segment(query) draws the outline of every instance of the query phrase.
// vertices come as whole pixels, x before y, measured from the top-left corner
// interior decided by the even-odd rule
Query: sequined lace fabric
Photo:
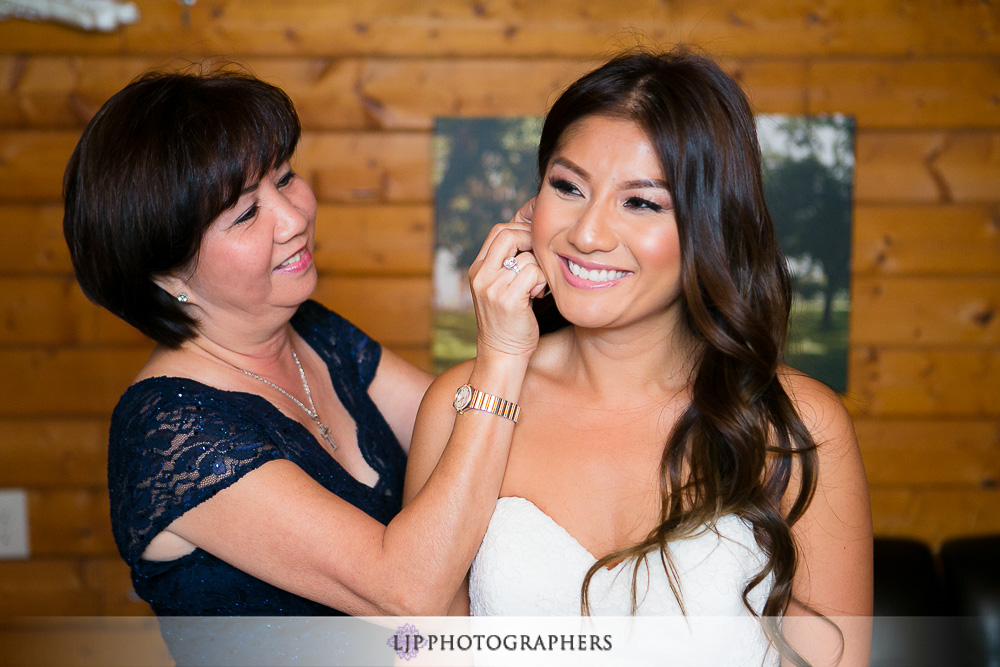
[[[176,518],[240,480],[246,474],[273,459],[286,459],[296,464],[321,485],[386,525],[400,509],[406,455],[367,392],[381,358],[381,346],[346,320],[312,301],[302,305],[292,320],[293,327],[327,364],[336,394],[357,424],[357,440],[364,459],[380,476],[374,489],[354,479],[322,448],[310,432],[259,395],[219,390],[192,380],[170,377],[153,377],[132,385],[120,399],[111,421],[108,471],[113,535],[121,555],[129,565],[135,590],[161,616],[320,616],[341,614],[336,610],[279,589],[241,571],[200,549],[172,561],[154,562],[140,558],[150,541]],[[261,500],[260,511],[267,511],[267,498]]]

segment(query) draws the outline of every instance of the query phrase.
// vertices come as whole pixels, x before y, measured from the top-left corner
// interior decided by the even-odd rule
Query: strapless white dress
[[[471,614],[475,616],[580,616],[580,589],[585,575],[597,559],[561,526],[530,501],[520,497],[502,497],[498,503],[470,573]],[[669,544],[687,617],[679,627],[697,617],[734,620],[723,641],[735,649],[739,665],[777,665],[778,657],[740,597],[748,581],[761,570],[767,559],[755,541],[749,522],[730,514],[698,534]],[[625,562],[597,572],[591,581],[589,600],[593,616],[630,616],[633,562]],[[638,616],[680,616],[682,612],[658,556],[654,554],[640,565],[637,592]],[[771,586],[769,578],[750,592],[748,600],[759,614],[762,610]],[[696,641],[690,636],[673,638],[667,643]],[[746,636],[732,636],[733,630]]]

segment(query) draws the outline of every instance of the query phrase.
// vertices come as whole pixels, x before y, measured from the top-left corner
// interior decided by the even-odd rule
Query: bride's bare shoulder
[[[856,446],[852,421],[844,404],[839,395],[821,382],[797,370],[784,366],[779,371],[779,378],[786,392],[791,399],[802,421],[817,443],[836,442],[844,446]]]

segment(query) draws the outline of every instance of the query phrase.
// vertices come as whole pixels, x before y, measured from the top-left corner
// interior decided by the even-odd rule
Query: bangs
[[[204,138],[206,142],[199,142],[203,149],[188,173],[201,175],[193,185],[198,191],[198,200],[202,201],[201,218],[206,221],[214,219],[237,203],[244,188],[257,183],[270,170],[289,160],[293,155],[300,136],[300,125],[291,102],[281,90],[259,82],[260,88],[249,95],[243,80],[238,88],[226,86],[232,79],[221,78],[206,93],[203,103],[208,107],[226,110],[199,114],[191,119],[191,129]]]

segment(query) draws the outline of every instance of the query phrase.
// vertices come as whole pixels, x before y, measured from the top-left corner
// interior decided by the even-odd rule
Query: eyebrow
[[[590,174],[585,170],[568,159],[560,157],[556,157],[551,160],[552,165],[553,164],[562,166],[588,180],[590,179]]]
[[[624,190],[631,189],[654,188],[664,189],[669,191],[666,181],[659,179],[638,179],[619,184],[618,188]],[[556,157],[551,160],[551,163],[559,165],[572,171],[587,180],[591,180],[591,176],[586,170],[567,159],[562,157]]]
[[[643,179],[639,180],[634,180],[621,184],[620,189],[657,188],[667,190],[669,191],[666,181],[657,179]]]
[[[240,192],[240,196],[243,196],[257,190],[259,186],[259,182],[246,187]]]

